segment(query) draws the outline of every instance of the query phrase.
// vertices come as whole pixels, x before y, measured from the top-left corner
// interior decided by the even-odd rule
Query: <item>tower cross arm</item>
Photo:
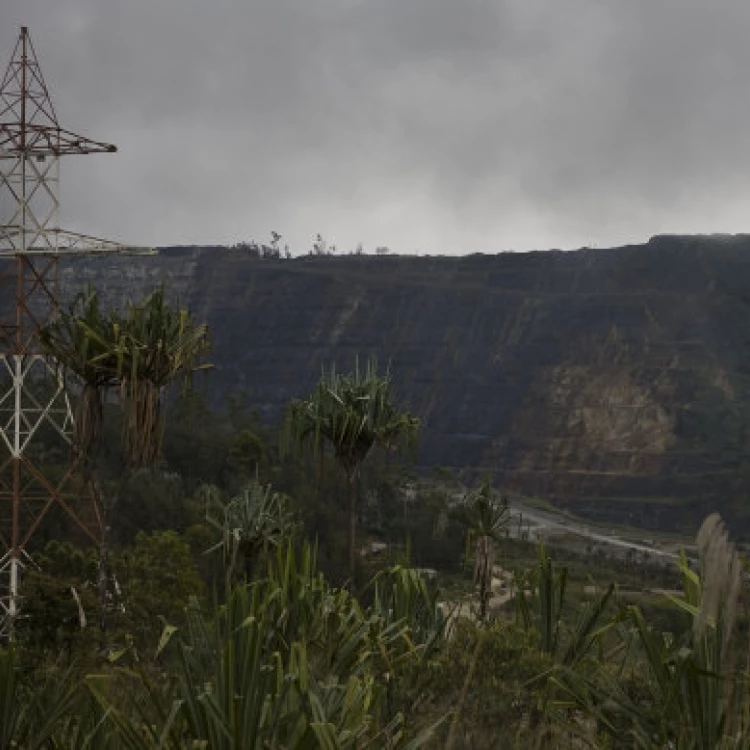
[[[51,156],[74,155],[96,153],[112,153],[117,151],[117,147],[112,144],[99,142],[58,127],[41,125],[12,123],[0,123],[0,159],[6,158],[17,158],[23,154],[36,155],[42,157],[47,155]]]

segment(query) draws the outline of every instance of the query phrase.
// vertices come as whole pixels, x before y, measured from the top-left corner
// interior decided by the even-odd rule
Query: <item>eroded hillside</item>
[[[261,261],[240,251],[217,248],[171,248],[154,257],[64,261],[62,281],[69,293],[90,279],[111,300],[138,295],[164,277],[170,290],[211,324],[216,368],[207,383],[214,399],[240,388],[269,420],[276,418],[290,399],[308,391],[325,363],[349,368],[357,355],[376,354],[383,364],[390,362],[400,398],[425,421],[419,463],[493,470],[497,481],[523,493],[543,496],[591,515],[663,526],[692,525],[710,508],[721,507],[731,522],[750,528],[750,512],[745,509],[749,480],[747,416],[750,411],[750,308],[744,291],[750,288],[750,237],[656,237],[646,245],[604,250],[557,251],[454,258],[346,256]]]

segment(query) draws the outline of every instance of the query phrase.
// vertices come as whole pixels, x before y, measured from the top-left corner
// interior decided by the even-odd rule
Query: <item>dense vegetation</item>
[[[449,470],[437,470],[431,478],[413,476],[409,452],[393,453],[394,439],[418,425],[391,400],[390,379],[370,364],[362,374],[325,372],[311,398],[290,407],[289,420],[275,427],[263,424],[242,393],[228,394],[223,412],[211,409],[196,389],[183,390],[169,405],[153,397],[150,358],[132,360],[133,352],[159,348],[142,332],[155,326],[198,343],[204,331],[173,311],[156,295],[115,320],[85,298],[49,337],[61,360],[87,314],[99,321],[99,350],[77,347],[94,360],[74,371],[89,385],[110,368],[101,385],[113,391],[81,403],[91,416],[77,435],[75,459],[109,505],[111,529],[104,550],[86,548],[62,514],[48,515],[32,553],[37,565],[23,577],[23,613],[14,624],[14,640],[0,651],[0,748],[527,748],[750,748],[750,671],[743,567],[718,516],[708,518],[697,539],[698,565],[683,559],[669,570],[628,559],[599,557],[593,576],[590,556],[537,549],[531,542],[506,538],[508,510],[487,481],[467,492]],[[160,399],[178,371],[200,367],[201,345],[192,357],[182,347],[161,349],[183,366],[155,369],[168,374],[157,390]],[[50,435],[35,448],[46,471],[54,473],[71,460]],[[490,593],[496,573],[507,581],[505,596],[495,603]],[[343,421],[332,415],[331,395],[348,405]],[[357,455],[356,472],[338,456]],[[299,414],[306,404],[315,418],[310,425]],[[378,399],[380,419],[364,407]],[[102,582],[102,556],[106,556],[108,574]],[[110,344],[121,359],[109,360]]]

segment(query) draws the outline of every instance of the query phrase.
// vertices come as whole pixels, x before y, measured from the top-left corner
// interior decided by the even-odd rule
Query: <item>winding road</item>
[[[655,542],[651,545],[632,541],[619,537],[614,534],[606,534],[592,528],[583,522],[561,517],[552,512],[545,511],[525,505],[518,501],[511,501],[509,505],[511,512],[511,521],[509,530],[512,537],[519,538],[519,516],[523,522],[523,528],[528,523],[530,532],[539,536],[544,535],[545,530],[574,534],[601,544],[628,550],[632,550],[672,560],[677,560],[679,556],[674,550],[666,549]]]

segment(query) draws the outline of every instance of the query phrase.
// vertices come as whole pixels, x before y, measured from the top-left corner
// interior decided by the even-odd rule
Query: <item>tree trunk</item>
[[[105,501],[103,497],[99,494],[100,500],[102,525],[99,554],[98,586],[99,602],[99,624],[102,637],[102,645],[105,646],[105,636],[107,624],[107,599],[109,579],[109,554],[111,509],[110,504]]]
[[[317,480],[319,497],[323,499],[323,482],[325,463],[325,442],[321,435],[318,448],[318,473]]]
[[[357,514],[357,505],[358,473],[355,468],[354,470],[347,471],[347,479],[349,498],[349,590],[353,594],[356,590],[356,536]]]
[[[480,597],[480,607],[479,618],[481,622],[485,622],[487,615],[489,599],[489,589],[486,575],[484,575],[481,580]]]
[[[111,521],[114,509],[119,503],[129,476],[128,470],[124,469],[117,493],[110,499],[105,498],[98,479],[93,471],[89,481],[96,500],[101,510],[101,532],[99,552],[98,589],[100,610],[99,615],[99,623],[102,639],[102,648],[106,647],[107,616],[109,583],[109,567],[110,545]]]
[[[478,618],[480,622],[484,622],[487,616],[489,601],[491,597],[492,567],[493,563],[490,544],[490,540],[485,536],[481,536],[477,541],[475,571],[475,585],[478,585],[478,591],[479,607]]]

